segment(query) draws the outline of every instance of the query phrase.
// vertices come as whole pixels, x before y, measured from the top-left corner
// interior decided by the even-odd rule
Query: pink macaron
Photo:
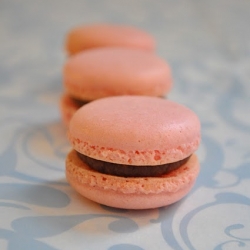
[[[143,96],[120,96],[99,99],[85,105],[74,114],[70,122],[68,136],[73,148],[66,158],[66,178],[75,190],[90,200],[112,207],[128,209],[146,209],[166,206],[175,202],[186,196],[194,184],[199,172],[199,163],[195,154],[200,142],[200,121],[193,111],[179,104],[162,98]]]
[[[70,30],[66,37],[65,47],[67,54],[72,55],[84,50],[93,48],[102,47],[125,47],[145,50],[150,51],[154,51],[156,42],[152,35],[138,28],[126,25],[108,24],[96,23],[98,24],[93,24],[76,27]]]
[[[60,104],[62,116],[67,125],[72,117],[67,114],[72,114],[85,103],[101,98],[110,96],[127,95],[160,96],[166,95],[170,90],[172,86],[172,80],[170,67],[166,61],[155,54],[147,51],[127,48],[97,48],[79,53],[69,58],[64,65],[63,76],[64,93]]]

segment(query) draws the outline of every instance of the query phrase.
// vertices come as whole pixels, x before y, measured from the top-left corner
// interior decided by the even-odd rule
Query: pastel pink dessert
[[[70,120],[69,109],[72,114],[85,103],[101,98],[110,96],[127,95],[160,96],[166,95],[170,90],[172,86],[172,80],[170,68],[166,61],[154,54],[146,51],[124,48],[97,48],[99,49],[88,50],[71,57],[66,61],[63,72],[63,83],[65,91],[64,96],[61,100],[61,112],[63,117],[69,117],[65,121],[68,126]]]
[[[198,117],[189,109],[181,105],[168,100],[155,97],[135,96],[120,96],[99,99],[85,105],[74,114],[70,122],[68,137],[74,149],[68,155],[66,161],[66,178],[74,189],[82,195],[96,202],[109,206],[128,209],[146,209],[166,206],[183,198],[190,190],[194,184],[199,172],[199,162],[194,153],[198,148],[200,141],[200,123]]]
[[[65,47],[67,54],[72,55],[80,52],[87,49],[102,47],[125,47],[138,49],[150,51],[154,51],[156,42],[152,35],[138,28],[125,25],[105,24],[93,24],[76,27],[70,30],[66,37]]]

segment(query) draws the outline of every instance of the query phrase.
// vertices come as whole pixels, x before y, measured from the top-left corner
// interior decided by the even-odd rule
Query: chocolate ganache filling
[[[91,101],[77,99],[71,96],[70,97],[71,99],[79,108],[84,105],[90,102]]]
[[[91,168],[99,172],[106,174],[125,177],[154,177],[161,176],[161,175],[169,173],[174,170],[178,168],[187,162],[190,157],[190,156],[181,160],[176,162],[159,165],[153,166],[137,166],[120,164],[112,163],[94,159],[82,154],[78,152],[77,152],[80,159],[85,163]]]
[[[88,103],[92,101],[90,100],[81,100],[74,97],[70,96],[70,98],[75,104],[75,105],[79,106],[77,107],[79,108]],[[161,96],[158,97],[161,98],[165,98],[167,97]]]

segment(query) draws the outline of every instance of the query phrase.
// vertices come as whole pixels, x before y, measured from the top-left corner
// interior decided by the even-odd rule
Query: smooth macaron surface
[[[90,25],[85,25],[73,28],[66,36],[65,46],[66,52],[70,55],[75,54],[87,49],[102,47],[123,47],[134,48],[143,50],[154,51],[156,42],[152,35],[138,28],[125,25],[105,24],[92,24]]]
[[[83,154],[92,158],[108,162],[123,164],[138,165],[157,165],[179,161],[191,155],[197,149],[200,142],[200,123],[198,118],[194,112],[187,108],[174,102],[162,98],[141,96],[120,96],[100,99],[85,105],[75,113],[70,122],[68,136],[75,150]]]
[[[123,48],[99,48],[79,53],[76,55],[69,58],[64,65],[63,74],[63,81],[66,92],[71,96],[77,99],[89,101],[108,96],[123,95],[136,95],[159,96],[163,96],[169,92],[172,86],[172,80],[170,68],[166,61],[154,54],[149,52],[139,50]]]

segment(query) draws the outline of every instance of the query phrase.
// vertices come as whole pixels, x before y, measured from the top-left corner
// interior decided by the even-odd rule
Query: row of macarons
[[[76,27],[68,33],[66,41],[66,48],[68,55],[64,66],[63,75],[64,93],[60,103],[62,118],[68,129],[68,137],[73,149],[68,154],[66,160],[66,177],[71,186],[84,197],[101,204],[118,208],[129,209],[146,209],[166,206],[175,202],[186,196],[194,184],[199,172],[199,162],[195,153],[200,143],[200,121],[196,114],[188,108],[175,102],[163,98],[171,90],[172,80],[170,67],[165,60],[155,54],[155,39],[149,34],[137,28],[119,25],[101,24]]]
[[[137,95],[163,97],[171,90],[172,84],[172,79],[170,67],[166,61],[155,53],[156,47],[156,42],[153,36],[147,32],[134,27],[122,25],[100,24],[91,24],[93,25],[80,26],[73,29],[66,36],[65,48],[68,56],[64,65],[63,72],[63,83],[64,91],[61,99],[60,106],[63,121],[67,126],[74,112],[85,103],[101,98],[110,96],[131,95]]]

